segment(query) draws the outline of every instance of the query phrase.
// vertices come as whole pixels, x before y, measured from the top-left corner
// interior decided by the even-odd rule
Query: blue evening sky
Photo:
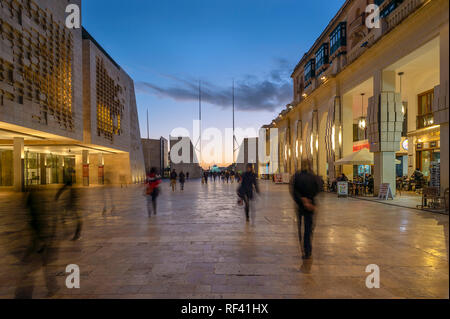
[[[83,25],[135,81],[141,132],[143,137],[147,137],[146,120],[146,109],[150,114],[150,138],[168,137],[173,128],[182,127],[192,130],[192,120],[198,119],[197,84],[200,79],[204,83],[203,128],[216,127],[221,130],[232,127],[231,102],[231,90],[233,78],[236,83],[236,126],[243,128],[257,128],[269,123],[284,106],[292,100],[291,72],[301,57],[311,46],[342,5],[344,0],[198,0],[83,0]]]

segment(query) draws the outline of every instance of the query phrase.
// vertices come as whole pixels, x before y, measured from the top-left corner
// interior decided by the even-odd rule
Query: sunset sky
[[[289,0],[173,0],[169,1],[143,0],[85,0],[83,4],[83,25],[135,81],[137,99],[142,137],[147,137],[146,113],[148,108],[150,116],[150,138],[158,138],[163,136],[167,139],[174,128],[183,127],[192,132],[193,120],[198,119],[198,82],[202,81],[203,109],[203,129],[213,127],[223,132],[232,126],[232,82],[235,81],[236,115],[236,126],[244,129],[251,128],[258,130],[263,124],[268,124],[283,107],[292,100],[292,88],[290,75],[297,62],[310,47],[345,0],[319,0],[311,1]]]

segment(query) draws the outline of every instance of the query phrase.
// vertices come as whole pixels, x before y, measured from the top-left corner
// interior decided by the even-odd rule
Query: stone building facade
[[[26,185],[60,184],[72,179],[79,185],[140,182],[144,177],[144,166],[133,81],[109,56],[94,39],[81,29],[70,29],[65,26],[67,2],[50,0],[1,0],[0,6],[0,188],[22,190]],[[81,8],[81,0],[70,1]]]
[[[203,170],[199,164],[199,161],[193,145],[189,137],[176,137],[170,136],[170,153],[169,157],[170,161],[170,167],[171,171],[174,170],[179,174],[182,170],[185,174],[189,172],[189,177],[194,179],[201,178]]]
[[[449,89],[449,2],[444,0],[375,0],[347,0],[310,49],[306,52],[293,71],[293,100],[265,129],[279,128],[279,173],[292,173],[301,167],[302,159],[311,161],[314,171],[325,179],[332,180],[342,172],[352,179],[368,169],[374,176],[376,193],[381,183],[389,183],[395,193],[396,177],[409,176],[418,168],[430,181],[431,165],[440,166],[440,186],[442,193],[449,185],[448,113]],[[335,166],[336,161],[362,148],[368,148],[374,155],[373,167]],[[369,4],[378,4],[380,11],[379,28],[370,26],[370,13],[365,10]]]
[[[165,169],[169,168],[169,148],[168,142],[165,138],[161,137],[160,139],[142,139],[142,142],[144,155],[146,172],[148,172],[154,167],[157,171],[159,175],[164,176]]]

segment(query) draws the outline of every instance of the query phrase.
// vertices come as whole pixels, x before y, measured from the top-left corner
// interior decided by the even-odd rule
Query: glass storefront
[[[440,146],[439,141],[430,141],[432,142],[420,143],[416,144],[416,167],[423,173],[425,177],[430,177],[430,170],[432,163],[440,163]]]
[[[69,157],[50,154],[44,154],[29,152],[25,152],[25,185],[39,185],[62,184],[71,179],[75,184],[75,176],[74,172],[75,164],[75,156]]]
[[[0,187],[8,187],[13,186],[13,151],[11,150],[0,150]]]

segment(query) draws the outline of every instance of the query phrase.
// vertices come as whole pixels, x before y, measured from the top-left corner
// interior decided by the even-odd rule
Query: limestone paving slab
[[[339,199],[333,194],[322,194],[318,199],[313,245],[313,260],[303,262],[297,234],[296,211],[287,186],[261,182],[261,193],[253,204],[253,220],[246,224],[243,209],[237,205],[236,184],[210,183],[204,186],[198,180],[190,180],[183,191],[172,192],[168,183],[163,183],[158,201],[158,214],[148,217],[147,203],[142,186],[79,189],[82,196],[77,208],[83,215],[83,227],[82,238],[75,242],[70,241],[73,223],[57,227],[57,257],[47,269],[47,273],[56,278],[59,289],[52,298],[209,298],[213,299],[232,298],[258,299],[265,298],[448,298],[449,271],[448,264],[448,216],[354,199]],[[0,193],[0,298],[12,298],[25,268],[20,260],[30,240],[23,194]],[[81,273],[81,289],[65,288],[65,267],[70,264],[79,265]],[[38,266],[32,275],[34,286],[33,298],[47,298],[47,292],[43,268]],[[381,289],[368,289],[365,285],[367,275],[366,266],[374,263],[380,267]],[[62,203],[50,200],[56,191],[49,189],[41,195],[49,200],[49,211],[58,217],[63,213]],[[107,213],[103,215],[104,199],[113,197],[113,202],[107,201]]]

